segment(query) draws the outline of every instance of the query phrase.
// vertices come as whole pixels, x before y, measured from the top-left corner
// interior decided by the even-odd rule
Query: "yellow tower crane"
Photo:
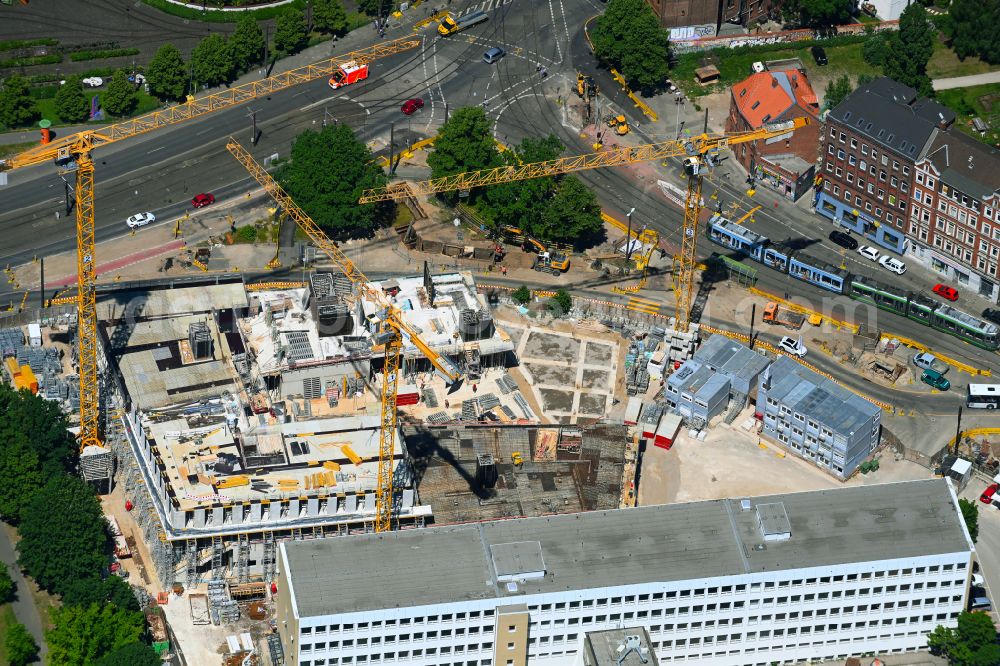
[[[534,163],[468,172],[409,184],[409,188],[402,188],[397,184],[364,191],[359,203],[367,203],[401,198],[408,195],[425,195],[449,191],[467,191],[477,187],[563,174],[598,168],[619,166],[683,156],[685,173],[688,179],[680,253],[677,259],[673,277],[676,305],[676,328],[686,332],[689,326],[696,258],[697,233],[701,208],[701,195],[703,176],[714,164],[720,150],[732,145],[783,136],[811,123],[811,119],[799,117],[785,122],[768,124],[760,129],[742,133],[720,134],[705,133],[681,139],[634,146],[622,146],[604,151]]]
[[[54,161],[58,166],[75,172],[75,194],[77,241],[77,289],[80,395],[80,446],[82,452],[99,452],[104,448],[100,439],[97,355],[96,268],[95,245],[94,167],[92,151],[96,148],[259,98],[298,84],[333,75],[344,64],[351,61],[366,63],[417,47],[420,42],[414,39],[397,39],[228,89],[222,92],[198,98],[189,98],[188,102],[98,129],[72,134],[0,161],[0,172]]]
[[[400,358],[404,337],[409,340],[450,383],[459,379],[459,374],[448,360],[434,351],[404,319],[400,310],[382,291],[374,286],[364,274],[293,200],[253,157],[241,145],[231,138],[226,147],[265,190],[298,225],[314,244],[331,259],[359,290],[360,294],[381,308],[377,323],[376,344],[383,346],[385,351],[384,379],[382,383],[380,444],[376,494],[376,510],[375,531],[382,532],[391,529],[393,489],[393,460],[397,427],[397,398]]]

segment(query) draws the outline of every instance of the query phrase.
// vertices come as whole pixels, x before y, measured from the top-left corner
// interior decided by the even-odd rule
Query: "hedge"
[[[295,0],[289,4],[277,6],[264,7],[260,9],[241,11],[201,10],[196,8],[177,5],[165,0],[143,0],[144,3],[154,8],[169,14],[192,20],[210,22],[224,23],[235,22],[245,13],[251,13],[256,20],[262,20],[273,19],[286,8],[291,5],[303,10],[306,4],[305,0]]]
[[[0,52],[11,50],[36,46],[54,46],[58,44],[58,40],[50,38],[40,38],[28,40],[8,40],[0,41]]]
[[[62,62],[62,55],[46,55],[44,56],[37,56],[21,58],[17,58],[8,60],[0,60],[0,68],[8,68],[23,67],[35,65],[57,64]]]
[[[140,54],[140,50],[136,48],[120,48],[114,49],[75,52],[70,54],[70,61],[77,62],[135,55]]]

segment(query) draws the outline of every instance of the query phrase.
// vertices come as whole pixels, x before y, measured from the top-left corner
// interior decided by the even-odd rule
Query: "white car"
[[[156,219],[154,215],[148,211],[144,213],[138,213],[128,218],[126,222],[129,228],[133,229],[153,223]]]
[[[880,252],[875,248],[867,245],[863,245],[856,250],[861,256],[871,261],[875,262],[879,261],[880,257]]]
[[[971,583],[973,586],[982,587],[984,584],[984,579],[981,574],[973,573],[971,577]]]
[[[796,339],[796,338],[785,336],[780,341],[777,346],[780,350],[792,355],[799,357],[805,356],[807,352],[807,349],[801,340],[801,338]]]
[[[87,77],[80,80],[82,84],[87,87],[98,87],[102,86],[104,82],[102,78],[94,76],[95,77]]]
[[[885,255],[878,259],[878,263],[885,269],[898,275],[903,275],[906,271],[906,265],[901,261],[893,257]]]

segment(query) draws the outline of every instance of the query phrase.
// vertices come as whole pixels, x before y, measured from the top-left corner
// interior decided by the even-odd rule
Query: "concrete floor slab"
[[[594,388],[607,390],[610,385],[609,375],[608,371],[600,370],[584,369],[582,375],[582,388]]]
[[[552,385],[564,387],[571,387],[575,385],[576,368],[569,366],[562,366],[548,365],[530,362],[524,362],[522,365],[534,380],[535,384],[542,385]]]
[[[533,330],[530,334],[524,349],[524,357],[529,358],[540,358],[554,361],[575,362],[578,358],[580,350],[580,341],[567,336],[551,334]]]
[[[574,392],[545,388],[541,388],[537,390],[541,398],[544,410],[547,412],[569,412],[572,408],[574,396]]]
[[[588,340],[585,353],[584,363],[588,365],[609,366],[614,350],[613,346]]]
[[[605,411],[607,403],[607,396],[603,394],[584,393],[580,395],[578,412],[582,414],[593,415],[603,415]]]

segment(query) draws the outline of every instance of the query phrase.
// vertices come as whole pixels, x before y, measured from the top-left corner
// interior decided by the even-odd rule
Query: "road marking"
[[[553,4],[553,0],[548,0],[553,29],[555,31],[557,31],[557,24],[555,16],[555,12]],[[554,41],[557,49],[558,57],[558,63],[562,63],[564,59],[562,48],[560,44],[560,40],[557,35]]]
[[[147,151],[147,154],[151,154],[165,149],[166,146],[161,146],[161,147],[153,149],[149,151]]]

